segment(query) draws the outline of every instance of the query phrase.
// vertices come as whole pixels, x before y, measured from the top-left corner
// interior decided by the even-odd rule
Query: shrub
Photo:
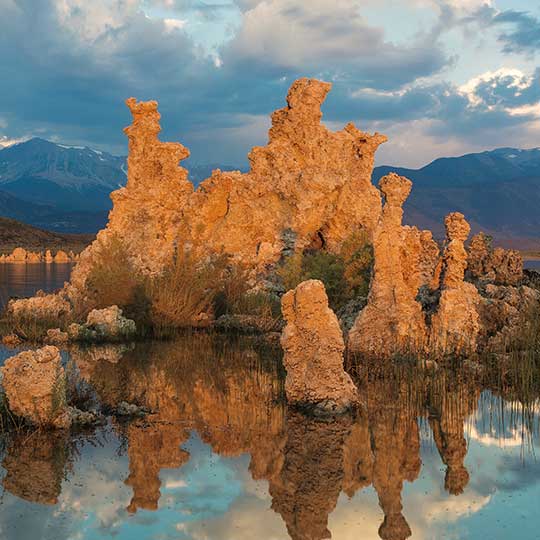
[[[121,239],[117,235],[113,235],[95,251],[96,255],[86,283],[93,304],[92,308],[101,309],[113,305],[117,305],[124,309],[133,304],[135,300],[137,290],[140,290],[142,279],[135,271],[131,262],[127,251]]]
[[[151,304],[150,315],[154,329],[159,334],[166,333],[168,329],[198,326],[202,323],[201,315],[212,311],[213,303],[216,294],[224,271],[225,259],[220,256],[203,261],[198,260],[189,250],[181,250],[176,256],[172,264],[159,276],[147,281],[146,290]]]
[[[367,232],[362,229],[352,233],[350,237],[346,239],[341,248],[340,255],[344,262],[344,276],[353,297],[362,296],[368,296],[372,267],[374,258],[373,253],[373,248],[370,242]]]
[[[329,300],[330,305],[335,311],[354,298],[367,295],[373,259],[373,251],[366,232],[360,230],[352,234],[343,244],[339,254],[335,254],[322,250],[292,254],[277,272],[286,290],[294,289],[301,282],[310,279],[318,279],[324,283]]]

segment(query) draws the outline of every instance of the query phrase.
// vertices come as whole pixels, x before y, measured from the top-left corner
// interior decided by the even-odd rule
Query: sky
[[[206,0],[0,0],[0,146],[37,136],[68,144],[84,145],[118,154],[127,153],[127,142],[121,129],[131,122],[124,100],[128,97],[158,100],[162,117],[162,140],[180,141],[192,151],[191,163],[244,166],[251,146],[266,144],[270,112],[284,105],[288,88],[297,77],[315,77],[334,84],[323,108],[323,122],[336,131],[352,120],[361,130],[385,133],[390,139],[378,152],[377,164],[419,167],[436,158],[509,146],[523,148],[540,147],[540,0]]]

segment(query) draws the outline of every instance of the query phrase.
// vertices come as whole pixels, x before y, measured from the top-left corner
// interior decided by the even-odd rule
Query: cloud
[[[508,10],[495,15],[492,20],[492,25],[508,27],[509,31],[500,33],[498,40],[503,43],[503,51],[507,53],[522,53],[520,52],[532,53],[540,50],[540,20],[528,12]]]
[[[508,68],[479,75],[464,85],[448,82],[447,74],[460,62],[454,49],[445,48],[443,34],[456,21],[475,17],[479,10],[489,11],[489,22],[496,14],[491,4],[481,0],[413,0],[410,9],[433,10],[422,30],[406,39],[370,19],[364,5],[352,0],[312,0],[219,0],[204,2],[197,0],[53,0],[0,0],[0,49],[7,52],[0,56],[0,116],[6,125],[0,128],[0,140],[17,140],[34,134],[74,144],[86,144],[118,153],[126,151],[122,128],[131,121],[123,102],[128,96],[159,100],[163,121],[163,140],[182,140],[192,151],[193,161],[243,164],[251,145],[265,143],[269,114],[284,104],[288,86],[299,76],[312,76],[335,83],[324,109],[325,120],[334,126],[354,119],[364,128],[385,130],[404,142],[400,129],[413,129],[425,143],[420,148],[408,143],[409,162],[415,155],[427,155],[425,150],[443,151],[437,140],[464,137],[462,143],[445,146],[452,149],[483,140],[502,140],[503,132],[525,126],[538,117],[537,74],[522,76]],[[212,36],[217,24],[222,24],[223,39],[215,46]],[[381,8],[390,9],[391,3],[383,0]],[[443,24],[445,13],[451,17]],[[371,7],[380,4],[369,0]]]
[[[224,61],[256,74],[261,73],[292,76],[300,74],[321,75],[333,80],[382,89],[394,89],[419,77],[429,76],[440,71],[452,61],[444,52],[437,40],[437,36],[428,32],[418,36],[413,43],[394,43],[385,39],[385,34],[382,28],[371,26],[361,13],[357,3],[349,0],[340,0],[330,3],[325,0],[312,0],[309,4],[296,0],[268,0],[264,2],[242,2],[244,11],[242,23],[236,35],[223,53]]]

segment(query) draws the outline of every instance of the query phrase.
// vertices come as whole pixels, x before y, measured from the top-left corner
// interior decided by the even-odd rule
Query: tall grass
[[[207,316],[213,312],[213,303],[221,282],[226,262],[224,258],[220,256],[201,261],[189,250],[180,250],[171,265],[165,268],[162,274],[147,281],[145,287],[150,303],[150,316],[153,328],[158,334],[164,334],[169,329],[204,326],[208,320]]]

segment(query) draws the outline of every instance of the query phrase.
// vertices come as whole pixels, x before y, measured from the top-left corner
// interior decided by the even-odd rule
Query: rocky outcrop
[[[523,285],[519,287],[507,286],[500,286],[489,284],[485,287],[483,302],[480,308],[480,314],[482,325],[482,332],[481,339],[484,350],[492,352],[505,352],[509,350],[527,350],[534,341],[536,332],[536,322],[539,315],[540,297],[540,291]]]
[[[62,250],[58,250],[54,256],[52,254],[50,250],[34,252],[32,251],[28,251],[21,247],[17,247],[9,254],[0,255],[0,263],[25,263],[29,264],[36,263],[66,263],[75,262],[79,256],[71,251],[69,254]]]
[[[86,323],[82,325],[73,322],[68,329],[69,338],[74,341],[93,342],[107,342],[124,341],[134,338],[136,331],[136,326],[134,321],[124,317],[122,310],[115,305],[102,309],[95,309],[90,312],[87,317]]]
[[[80,299],[84,296],[86,279],[97,254],[113,235],[120,236],[135,268],[143,273],[156,274],[169,262],[177,249],[201,249],[205,254],[226,253],[234,260],[258,271],[278,262],[286,245],[284,231],[289,231],[293,238],[293,249],[299,251],[317,242],[335,252],[354,229],[362,228],[371,232],[377,222],[381,207],[379,191],[370,183],[376,148],[387,139],[380,134],[370,135],[349,124],[340,132],[331,132],[321,124],[321,106],[330,88],[330,84],[310,79],[300,79],[290,87],[286,107],[273,113],[268,146],[254,148],[249,155],[250,171],[246,173],[216,171],[195,190],[188,178],[188,171],[177,164],[190,154],[182,144],[159,142],[160,120],[156,102],[138,102],[132,98],[126,101],[133,116],[133,124],[125,130],[129,140],[128,184],[111,195],[114,205],[107,228],[99,234],[94,244],[86,250],[73,274],[69,296]]]
[[[409,195],[412,185],[410,180],[393,173],[382,178],[379,183],[385,202],[381,216],[373,236],[374,264],[374,275],[366,306],[360,313],[349,333],[349,347],[351,351],[372,356],[388,356],[400,351],[416,352],[425,346],[427,331],[421,305],[416,299],[419,287],[431,279],[438,260],[438,249],[428,232],[422,232],[414,228],[402,226],[403,204]]]
[[[72,306],[70,302],[61,295],[55,294],[47,294],[42,291],[38,291],[34,297],[26,299],[14,300],[10,300],[7,307],[7,313],[14,318],[26,318],[47,321],[57,321],[68,315],[72,310]]]
[[[62,366],[59,350],[53,346],[47,346],[34,351],[25,351],[8,359],[0,370],[3,377],[3,385],[9,408],[13,414],[24,418],[29,422],[36,425],[55,425],[66,411],[66,390],[64,370]]]
[[[326,293],[323,283],[317,280],[308,280],[300,284],[293,290],[284,295],[282,301],[282,312],[287,323],[280,340],[285,353],[283,362],[287,372],[285,387],[288,401],[293,404],[309,406],[321,410],[341,412],[351,407],[357,400],[356,388],[343,367],[344,342],[337,317],[329,307]]]
[[[468,265],[467,270],[471,278],[479,280],[480,282],[493,283],[499,285],[518,285],[523,279],[523,260],[521,254],[515,250],[506,250],[500,247],[496,248],[492,248],[492,238],[481,232],[474,236],[471,240],[468,253]]]
[[[481,298],[479,292],[473,284],[464,281],[465,271],[467,264],[467,254],[464,245],[471,228],[464,218],[463,214],[455,212],[448,215],[445,220],[447,236],[447,245],[444,252],[441,280],[441,294],[437,310],[431,319],[430,340],[430,350],[438,354],[468,354],[476,352],[478,344],[478,338],[481,331],[481,323],[479,313]]]

